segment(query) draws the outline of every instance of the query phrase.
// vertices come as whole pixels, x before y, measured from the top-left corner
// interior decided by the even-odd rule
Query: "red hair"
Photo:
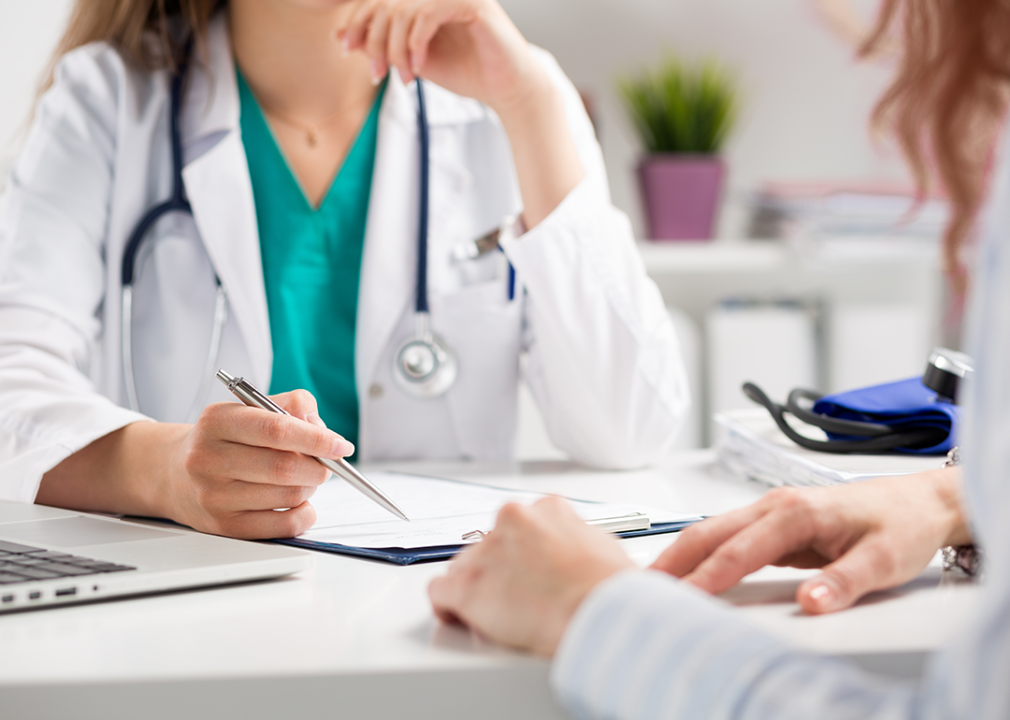
[[[951,202],[952,214],[943,242],[943,264],[955,298],[963,296],[967,281],[961,259],[961,250],[969,236],[984,196],[991,157],[1005,117],[1010,76],[1010,4],[1002,0],[884,0],[878,23],[861,51],[865,56],[881,49],[898,33],[903,50],[897,76],[878,104],[873,115],[876,124],[894,133],[907,159],[921,193],[925,195],[933,179],[938,181]]]

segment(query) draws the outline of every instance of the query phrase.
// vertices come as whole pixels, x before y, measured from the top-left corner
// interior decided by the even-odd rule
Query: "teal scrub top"
[[[320,415],[329,428],[356,444],[359,431],[359,408],[355,379],[355,335],[360,273],[377,138],[378,114],[385,87],[380,88],[368,117],[319,207],[315,209],[307,198],[274,137],[253,93],[236,67],[240,104],[240,126],[254,195],[273,350],[271,394],[303,388],[316,397]]]

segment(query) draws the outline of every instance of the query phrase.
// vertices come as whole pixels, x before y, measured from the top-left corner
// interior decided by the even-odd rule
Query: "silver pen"
[[[387,510],[401,519],[409,522],[409,519],[403,512],[386,494],[366,478],[343,458],[332,459],[315,457],[317,461],[353,487]],[[285,415],[291,415],[242,377],[236,378],[220,368],[216,374],[219,380],[246,405]]]

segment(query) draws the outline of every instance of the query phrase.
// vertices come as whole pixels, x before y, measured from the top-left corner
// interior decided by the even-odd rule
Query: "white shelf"
[[[938,246],[900,237],[867,237],[855,239],[834,239],[802,246],[785,240],[718,239],[707,241],[639,241],[638,246],[648,273],[654,277],[664,275],[698,275],[759,276],[791,271],[808,273],[822,271],[864,272],[885,268],[903,270],[937,269],[938,265]]]
[[[795,251],[782,240],[754,241],[742,240],[680,241],[663,240],[638,242],[638,246],[649,274],[662,273],[706,274],[711,273],[763,273],[781,269],[794,259]]]

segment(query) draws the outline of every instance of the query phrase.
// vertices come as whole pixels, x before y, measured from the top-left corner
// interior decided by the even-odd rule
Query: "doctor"
[[[162,5],[143,0],[78,0],[57,55],[55,77],[38,104],[32,131],[0,205],[0,495],[28,502],[167,517],[206,531],[247,538],[294,536],[315,521],[309,499],[326,472],[303,454],[361,459],[438,458],[504,459],[513,455],[520,362],[554,442],[578,460],[605,468],[645,465],[670,445],[688,401],[676,339],[657,289],[645,275],[626,217],[611,205],[600,151],[577,93],[550,56],[528,45],[494,0],[180,0]],[[417,393],[403,379],[405,346],[436,339],[455,375]],[[268,389],[295,417],[274,416],[233,402],[206,378],[218,366]],[[137,223],[150,208],[173,197],[173,118],[177,118],[182,210],[162,216],[128,254]],[[181,76],[177,111],[172,100],[173,78]]]

